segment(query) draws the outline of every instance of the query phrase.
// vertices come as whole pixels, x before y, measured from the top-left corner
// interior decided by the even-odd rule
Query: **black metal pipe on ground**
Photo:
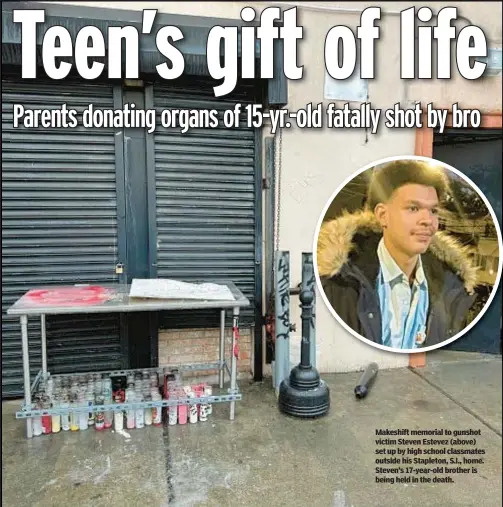
[[[360,378],[358,383],[354,390],[355,395],[357,399],[361,399],[366,397],[376,377],[378,370],[378,365],[375,363],[370,363],[364,371]]]

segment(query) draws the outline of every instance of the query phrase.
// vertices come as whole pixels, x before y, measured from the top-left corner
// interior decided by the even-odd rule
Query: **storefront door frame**
[[[419,156],[432,157],[433,151],[434,129],[426,126],[416,129],[415,144],[415,150],[414,154]],[[503,115],[501,110],[493,111],[481,111],[481,124],[480,128],[489,129],[501,129],[503,122]],[[418,368],[426,366],[426,352],[409,354],[409,367],[414,368]],[[452,111],[450,107],[446,107],[449,111],[447,119],[447,127],[452,127]],[[423,119],[423,125],[426,125],[427,120],[426,115]]]

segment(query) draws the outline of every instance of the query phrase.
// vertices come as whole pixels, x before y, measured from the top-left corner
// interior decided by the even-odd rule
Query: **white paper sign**
[[[197,284],[168,279],[133,279],[130,290],[129,297],[145,298],[168,299],[185,299],[216,300],[220,301],[229,300],[235,300],[234,296],[227,286],[210,283]]]
[[[359,69],[355,69],[355,71],[351,77],[345,80],[337,80],[331,77],[325,69],[324,98],[331,100],[343,100],[357,102],[366,102],[368,98],[368,81],[365,79],[361,79],[359,75]]]

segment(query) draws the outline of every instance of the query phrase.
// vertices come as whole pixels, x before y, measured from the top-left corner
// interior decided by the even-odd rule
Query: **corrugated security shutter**
[[[162,128],[159,117],[164,109],[218,109],[220,120],[225,109],[233,108],[235,103],[251,104],[252,90],[243,88],[234,91],[232,97],[214,98],[212,87],[215,83],[178,87],[171,83],[166,86],[154,86],[154,103],[158,118],[158,126],[155,133],[155,153],[157,236],[157,277],[196,281],[211,278],[217,282],[231,279],[250,301],[252,305],[241,312],[241,324],[252,324],[254,320],[255,282],[257,268],[255,264],[255,192],[255,164],[256,148],[254,129],[246,126],[243,116],[239,128],[194,128],[183,134],[180,127]],[[208,327],[218,325],[218,312],[167,312],[161,320],[161,327]]]
[[[85,83],[81,81],[73,83],[22,83],[3,78],[2,83],[2,364],[2,398],[23,396],[21,334],[18,318],[6,317],[5,310],[30,288],[55,284],[92,283],[117,283],[114,269],[117,259],[117,214],[114,135],[112,130],[77,128],[43,128],[31,129],[13,127],[13,104],[20,104],[31,109],[59,108],[63,103],[80,113],[90,104],[100,107],[113,108],[113,91],[111,86]],[[119,331],[119,316],[111,315],[47,317],[47,336],[48,368],[51,373],[70,373],[122,367]],[[41,365],[39,317],[32,317],[28,319],[32,375],[37,373]]]

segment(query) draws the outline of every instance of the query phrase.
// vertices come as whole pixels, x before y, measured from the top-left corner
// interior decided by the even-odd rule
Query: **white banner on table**
[[[203,283],[197,284],[168,279],[133,279],[130,290],[129,297],[145,298],[168,299],[186,299],[215,300],[222,301],[235,299],[231,291],[227,286],[211,283]]]

